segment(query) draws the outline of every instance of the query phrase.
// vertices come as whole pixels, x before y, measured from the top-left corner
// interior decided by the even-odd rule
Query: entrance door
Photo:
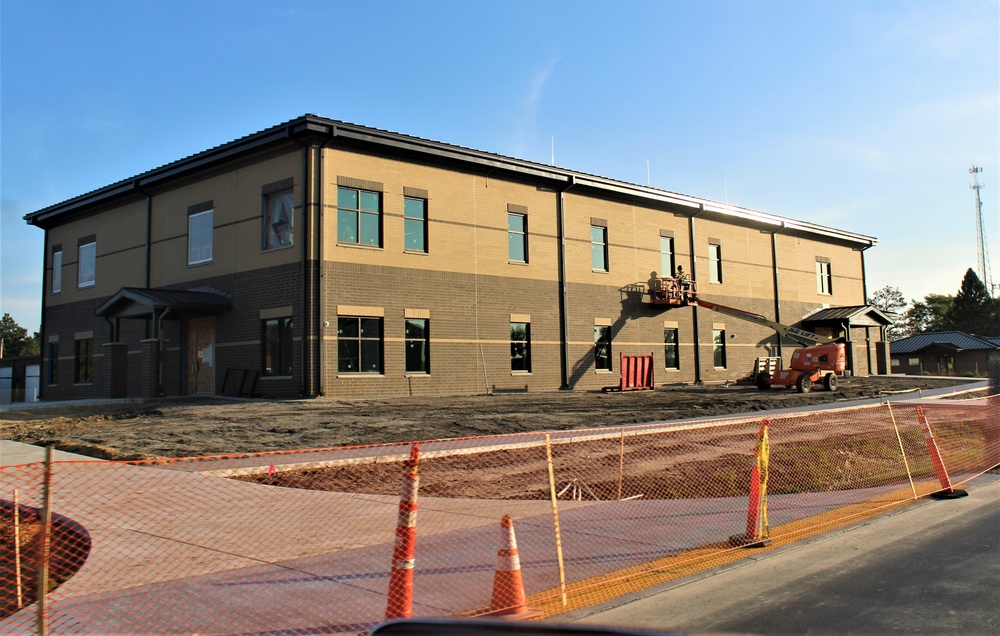
[[[187,379],[187,394],[215,394],[214,338],[215,322],[215,317],[209,317],[186,321],[186,357],[188,374]]]

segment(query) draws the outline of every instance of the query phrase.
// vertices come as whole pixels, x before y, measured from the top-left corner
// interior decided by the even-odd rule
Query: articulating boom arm
[[[698,298],[690,303],[710,309],[714,311],[746,320],[752,322],[768,326],[782,336],[786,336],[793,339],[806,346],[833,342],[833,338],[816,334],[809,331],[774,322],[759,314],[754,313],[722,305]]]

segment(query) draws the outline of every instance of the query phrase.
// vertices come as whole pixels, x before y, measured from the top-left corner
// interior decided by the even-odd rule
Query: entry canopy
[[[848,306],[823,309],[802,319],[802,323],[809,328],[822,327],[831,327],[836,328],[846,325],[850,327],[878,327],[891,325],[894,321],[891,317],[875,306],[867,305],[860,306]]]
[[[217,291],[132,288],[126,287],[121,289],[95,310],[95,316],[114,319],[123,318],[145,319],[160,316],[170,319],[177,319],[220,314],[230,310],[232,303],[230,299]]]

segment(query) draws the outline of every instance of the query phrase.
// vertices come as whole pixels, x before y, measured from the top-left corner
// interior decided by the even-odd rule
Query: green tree
[[[895,321],[886,328],[886,336],[890,341],[899,338],[905,327],[904,321],[901,312],[907,305],[906,299],[897,287],[888,285],[875,291],[873,295],[867,300],[868,304],[880,309]]]
[[[35,355],[40,353],[40,334],[36,331],[33,336],[29,336],[27,329],[22,328],[12,317],[6,312],[0,320],[0,340],[2,340],[2,357],[13,357]]]
[[[950,329],[945,322],[945,318],[954,301],[954,296],[939,294],[932,294],[926,295],[923,301],[912,300],[912,305],[902,315],[902,325],[896,337],[905,337],[919,333],[941,331]]]
[[[1000,335],[1000,299],[992,298],[984,285],[978,277],[974,270],[970,268],[966,272],[959,291],[954,300],[943,316],[943,323],[947,329],[986,336]]]

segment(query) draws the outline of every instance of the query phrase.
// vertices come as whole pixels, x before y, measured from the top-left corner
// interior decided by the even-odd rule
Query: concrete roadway
[[[877,517],[862,524],[750,558],[733,565],[562,617],[582,623],[686,632],[742,633],[879,634],[1000,634],[1000,475],[985,475],[974,481],[968,497],[951,500],[926,499],[897,512]]]

